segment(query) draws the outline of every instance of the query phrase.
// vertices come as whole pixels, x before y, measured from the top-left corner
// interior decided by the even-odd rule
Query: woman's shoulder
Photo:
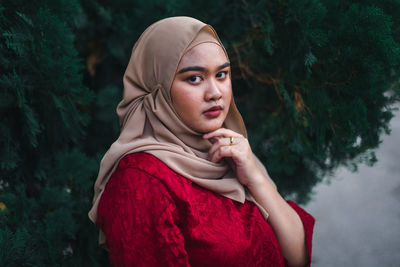
[[[140,163],[142,164],[147,162],[151,162],[155,163],[158,162],[162,163],[163,162],[156,157],[151,154],[144,152],[138,152],[136,153],[131,153],[127,154],[121,159],[119,163],[119,167],[131,167],[132,163],[134,165],[136,165]]]
[[[120,170],[128,168],[135,168],[143,170],[145,170],[153,166],[163,167],[164,163],[156,157],[151,154],[143,152],[139,152],[137,153],[131,153],[126,155],[121,159],[119,163],[118,168]]]
[[[171,169],[163,162],[155,156],[151,154],[143,152],[138,152],[125,155],[120,161],[115,173],[124,172],[128,171],[130,173],[140,173],[145,175],[151,178],[154,178],[166,184],[177,183],[182,184],[191,184],[191,181],[180,175]]]

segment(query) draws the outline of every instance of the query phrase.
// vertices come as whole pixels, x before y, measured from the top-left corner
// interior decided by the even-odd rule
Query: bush
[[[108,265],[106,253],[97,246],[97,229],[86,217],[91,204],[92,188],[98,169],[99,159],[118,135],[119,129],[115,108],[121,98],[123,74],[134,43],[146,27],[155,21],[168,16],[183,15],[193,16],[214,26],[228,51],[232,65],[234,94],[238,105],[247,125],[250,141],[255,152],[264,162],[283,195],[304,203],[308,198],[314,185],[339,166],[346,165],[355,169],[359,163],[373,164],[377,160],[373,150],[379,145],[381,133],[389,133],[389,122],[392,116],[391,104],[399,98],[399,39],[400,1],[331,1],[325,0],[293,1],[201,1],[196,2],[164,1],[91,0],[87,1],[45,0],[33,1],[17,0],[13,1],[0,1],[0,95],[0,266],[91,266]]]

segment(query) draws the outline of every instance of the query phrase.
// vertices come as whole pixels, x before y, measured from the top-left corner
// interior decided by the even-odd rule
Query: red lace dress
[[[271,227],[264,219],[255,205],[247,201],[243,204],[202,188],[176,173],[154,156],[144,153],[135,153],[124,157],[108,183],[99,203],[98,212],[98,225],[105,233],[110,262],[114,266],[285,266],[285,260],[282,255],[279,243]],[[311,261],[311,245],[314,220],[312,216],[307,213],[293,202],[288,202],[299,215],[304,226],[309,255]]]

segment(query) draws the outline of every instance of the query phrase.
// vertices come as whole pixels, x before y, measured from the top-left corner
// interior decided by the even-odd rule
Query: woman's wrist
[[[260,191],[265,191],[265,190],[269,191],[271,190],[276,191],[276,186],[272,183],[270,178],[269,177],[265,177],[262,172],[257,172],[249,182],[246,186],[252,194],[252,195],[257,194],[256,192],[262,190]]]

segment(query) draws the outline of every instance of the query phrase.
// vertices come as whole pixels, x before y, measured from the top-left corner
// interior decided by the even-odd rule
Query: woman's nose
[[[210,79],[210,80],[207,85],[206,91],[205,98],[207,101],[214,101],[219,100],[222,96],[222,94],[220,89],[218,86],[217,81],[213,80],[215,79]]]

